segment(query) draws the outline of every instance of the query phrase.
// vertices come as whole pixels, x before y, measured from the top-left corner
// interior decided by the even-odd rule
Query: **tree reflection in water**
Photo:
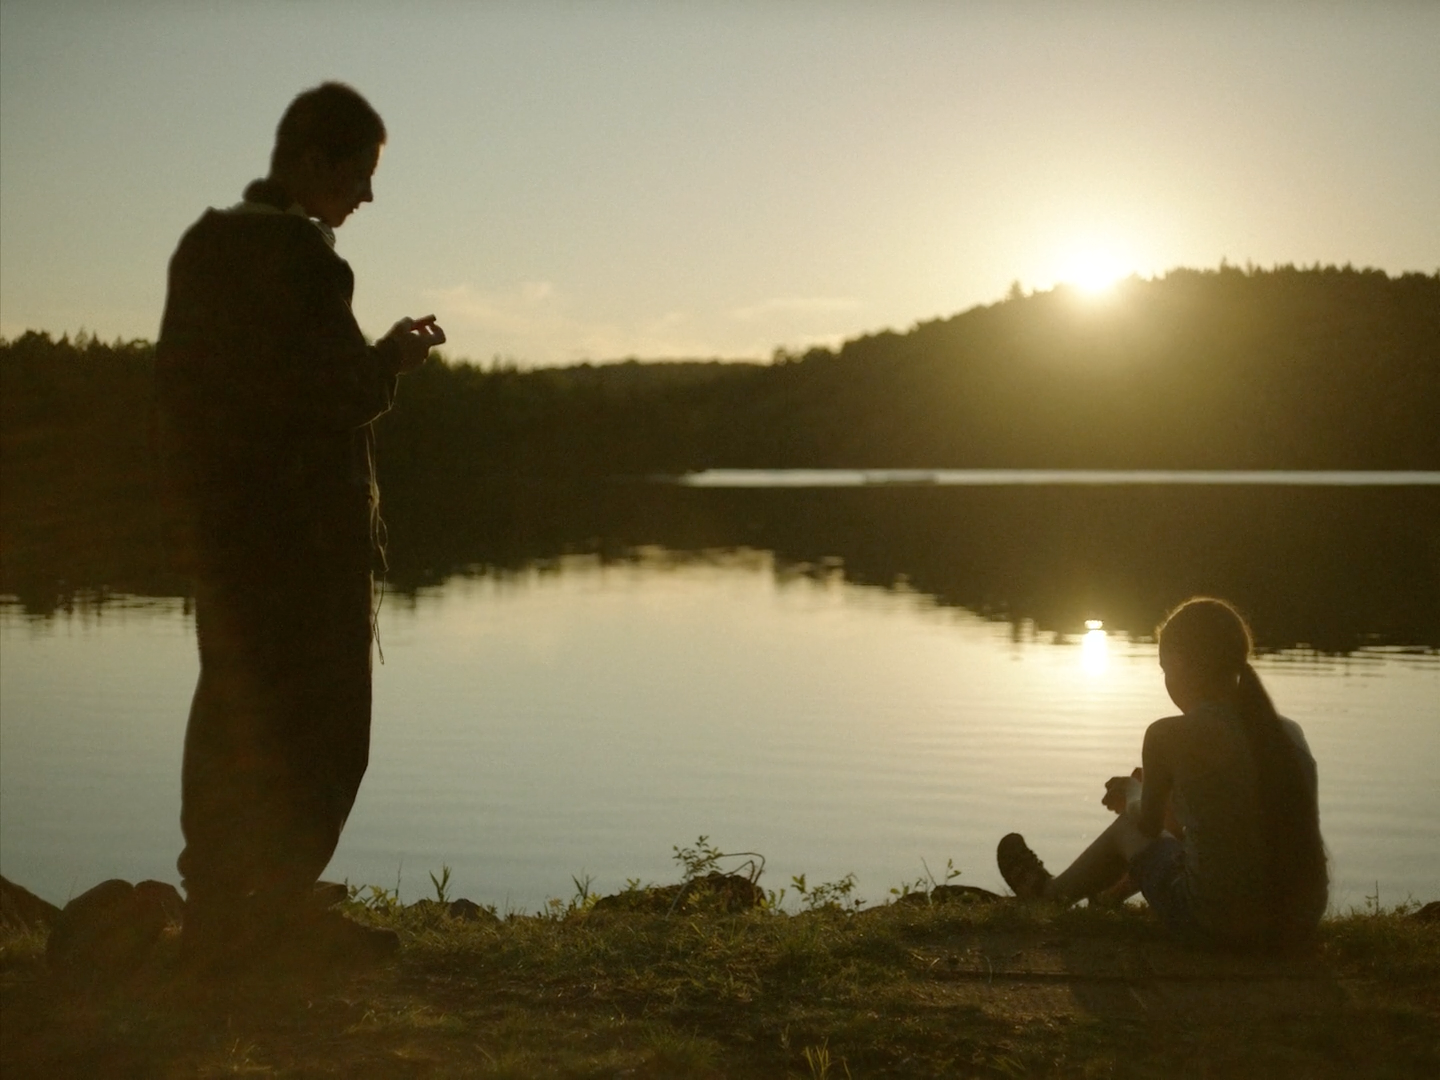
[[[840,575],[854,583],[908,588],[995,619],[1033,623],[1041,632],[1081,635],[1087,619],[1102,619],[1105,631],[1143,637],[1167,608],[1195,593],[1227,596],[1248,613],[1264,649],[1307,647],[1343,653],[1368,644],[1440,648],[1440,487],[1091,486],[944,487],[919,485],[818,489],[707,489],[636,482],[524,482],[448,485],[442,477],[381,478],[389,533],[390,591],[410,592],[474,570],[503,574],[570,554],[595,554],[604,561],[633,561],[640,550],[659,547],[678,554],[751,549],[773,552],[778,574]],[[185,582],[165,573],[156,525],[120,507],[91,506],[84,518],[35,518],[20,525],[5,557],[3,589],[36,614],[54,610],[89,590],[155,596],[184,595]]]

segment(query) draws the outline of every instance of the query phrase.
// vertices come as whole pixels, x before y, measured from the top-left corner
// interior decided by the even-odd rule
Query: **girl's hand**
[[[1140,798],[1143,770],[1137,767],[1129,777],[1112,777],[1105,785],[1106,791],[1101,804],[1116,814],[1124,813],[1129,803]]]
[[[431,314],[417,319],[401,318],[384,337],[399,342],[401,355],[400,372],[412,371],[423,364],[431,348],[444,344],[447,339],[443,329],[438,326],[435,315]]]

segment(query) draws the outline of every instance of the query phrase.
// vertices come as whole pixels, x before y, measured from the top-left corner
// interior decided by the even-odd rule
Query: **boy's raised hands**
[[[447,338],[433,313],[416,319],[406,317],[398,321],[384,337],[399,342],[401,360],[399,371],[404,372],[413,370],[423,364],[428,355],[430,349],[445,343]]]

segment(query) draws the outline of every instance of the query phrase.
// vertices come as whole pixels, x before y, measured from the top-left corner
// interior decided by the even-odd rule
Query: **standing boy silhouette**
[[[194,578],[200,671],[185,738],[181,824],[186,844],[178,862],[187,895],[182,952],[203,967],[233,967],[279,949],[326,958],[379,957],[395,950],[395,935],[350,923],[315,900],[315,884],[334,851],[368,762],[371,703],[372,574],[383,568],[371,422],[391,408],[399,374],[416,368],[445,337],[432,316],[402,320],[374,345],[367,344],[350,309],[354,274],[334,250],[334,229],[372,196],[371,181],[387,134],[380,116],[354,89],[332,81],[298,95],[280,119],[268,177],[251,183],[238,206],[208,211],[185,233],[172,259],[156,362],[160,428],[170,487],[180,513],[186,566]]]

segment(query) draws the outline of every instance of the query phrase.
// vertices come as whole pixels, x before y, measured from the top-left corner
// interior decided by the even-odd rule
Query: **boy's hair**
[[[271,160],[271,175],[282,173],[299,162],[309,150],[318,150],[332,164],[356,155],[373,146],[383,145],[386,140],[386,130],[381,117],[357,91],[343,83],[331,81],[300,93],[287,108],[278,125]]]

